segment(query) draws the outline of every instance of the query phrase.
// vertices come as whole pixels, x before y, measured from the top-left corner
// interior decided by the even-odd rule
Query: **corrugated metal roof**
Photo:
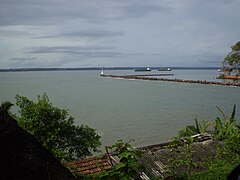
[[[139,160],[140,164],[141,162],[145,168],[145,172],[139,172],[142,179],[150,179],[147,177],[168,177],[173,167],[171,167],[172,160],[183,160],[187,158],[191,158],[191,161],[197,163],[201,162],[205,158],[214,157],[216,154],[216,150],[219,144],[219,141],[212,140],[212,138],[207,134],[205,135],[197,135],[193,136],[194,143],[190,144],[186,144],[182,146],[171,146],[171,142],[138,148],[135,150],[141,150],[143,153]],[[97,174],[104,170],[111,169],[111,164],[114,165],[118,163],[119,161],[118,157],[115,155],[107,152],[104,156],[87,158],[83,160],[76,161],[65,164],[73,173],[77,173],[86,175],[93,174]],[[174,168],[175,173],[177,174],[185,171],[189,171],[189,168],[183,165]],[[193,171],[199,171],[203,170],[203,167],[197,167],[190,170]],[[183,138],[181,141],[184,142],[187,140]]]
[[[204,167],[200,166],[197,165],[196,167],[192,166],[193,167],[188,167],[184,164],[174,167],[173,166],[172,162],[174,161],[178,162],[178,160],[188,160],[195,164],[200,164],[204,158],[210,158],[215,156],[216,155],[216,151],[219,144],[219,141],[215,141],[211,139],[210,139],[200,142],[196,142],[189,145],[175,147],[161,146],[158,149],[157,146],[153,146],[149,148],[146,148],[142,149],[144,153],[140,159],[140,161],[144,166],[146,168],[146,172],[145,173],[150,177],[158,176],[159,177],[166,177],[170,175],[168,174],[174,173],[178,174],[183,172],[190,171],[196,172],[199,171],[203,170]]]

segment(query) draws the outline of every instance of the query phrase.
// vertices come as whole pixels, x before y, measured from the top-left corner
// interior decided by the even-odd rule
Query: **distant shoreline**
[[[100,70],[103,68],[105,69],[103,70],[133,70],[137,68],[146,68],[144,67],[87,67],[85,68],[16,68],[0,69],[0,72],[20,72],[37,71],[76,71],[93,70]],[[216,70],[220,68],[218,67],[168,67],[167,68],[171,68],[173,70]],[[150,67],[153,70],[157,70],[161,68],[165,68],[167,67]]]
[[[140,76],[136,76],[130,75],[132,76],[124,75],[99,75],[102,77],[118,78],[127,79],[144,80],[153,81],[164,81],[173,82],[188,83],[197,84],[214,85],[218,85],[229,86],[233,86],[240,87],[240,82],[217,82],[213,81],[199,80],[190,80],[176,79],[160,78],[146,77]]]

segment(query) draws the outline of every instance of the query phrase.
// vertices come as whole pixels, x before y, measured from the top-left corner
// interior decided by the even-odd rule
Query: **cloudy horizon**
[[[60,0],[24,0],[20,1],[14,0],[1,0],[0,5],[0,69],[7,68],[34,68],[55,67],[59,68],[76,67],[105,67],[148,66],[215,67],[220,66],[222,61],[228,52],[230,52],[230,47],[240,40],[240,0],[182,0],[178,1],[170,0],[150,0],[146,1],[134,0],[103,0],[99,1],[95,0],[72,0],[68,1]]]

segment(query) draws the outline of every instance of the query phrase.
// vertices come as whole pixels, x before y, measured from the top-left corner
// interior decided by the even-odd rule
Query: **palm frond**
[[[10,109],[14,104],[13,105],[10,101],[6,101],[6,102],[1,103],[1,107],[0,108],[4,111],[9,111]]]

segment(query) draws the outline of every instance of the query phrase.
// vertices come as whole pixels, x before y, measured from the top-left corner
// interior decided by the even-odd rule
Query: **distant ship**
[[[151,69],[149,68],[136,68],[135,71],[151,71]]]
[[[158,69],[158,71],[171,71],[173,69],[169,68],[162,68]]]

